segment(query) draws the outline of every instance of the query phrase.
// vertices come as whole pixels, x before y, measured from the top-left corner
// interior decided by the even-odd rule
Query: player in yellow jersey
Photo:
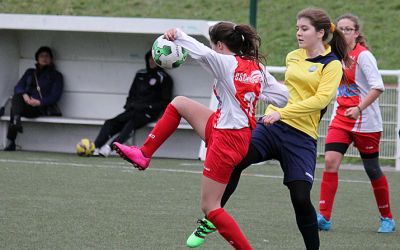
[[[285,83],[289,91],[288,105],[282,109],[270,105],[267,109],[264,117],[258,122],[253,134],[247,155],[232,173],[221,202],[223,207],[236,188],[242,171],[251,164],[273,159],[278,160],[284,173],[284,183],[289,190],[296,217],[297,225],[302,235],[307,249],[319,249],[319,239],[316,213],[310,198],[310,192],[313,184],[316,161],[316,150],[317,130],[322,116],[335,95],[343,74],[341,61],[348,62],[346,41],[341,32],[337,30],[324,10],[313,8],[308,8],[299,12],[297,16],[296,33],[299,49],[293,51],[288,54],[286,60],[287,70],[285,74]],[[193,248],[204,243],[204,236],[216,228],[205,218],[200,221],[200,225],[188,239],[188,245]],[[196,245],[192,242],[201,243]]]

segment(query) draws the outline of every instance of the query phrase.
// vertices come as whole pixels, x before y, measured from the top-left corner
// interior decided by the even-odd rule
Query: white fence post
[[[398,70],[397,73],[397,131],[395,132],[398,132],[400,129],[400,89],[400,70]],[[395,167],[396,171],[400,171],[400,139],[398,134],[396,133],[396,142],[397,140],[396,147],[396,157],[395,161],[396,161]]]

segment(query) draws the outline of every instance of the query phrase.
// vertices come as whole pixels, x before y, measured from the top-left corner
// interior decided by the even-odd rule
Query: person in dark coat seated
[[[173,81],[169,75],[161,68],[157,66],[153,59],[150,50],[145,55],[146,68],[138,71],[135,76],[132,84],[124,107],[125,111],[113,118],[105,121],[94,143],[95,147],[94,155],[98,155],[106,157],[112,152],[111,146],[113,142],[123,143],[129,139],[136,130],[157,119],[164,110],[172,98]],[[113,137],[112,142],[107,143]]]
[[[10,117],[10,121],[7,134],[8,144],[4,149],[4,151],[16,151],[16,145],[15,141],[18,133],[23,133],[23,128],[21,122],[21,117],[35,118],[40,116],[51,115],[62,115],[57,110],[55,111],[58,100],[59,101],[63,91],[63,77],[61,73],[56,70],[53,61],[53,54],[51,48],[44,46],[39,48],[35,54],[36,67],[27,69],[24,74],[15,87],[11,103]]]

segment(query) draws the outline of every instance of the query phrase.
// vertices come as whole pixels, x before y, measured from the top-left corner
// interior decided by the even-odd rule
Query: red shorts
[[[234,129],[217,129],[213,127],[215,116],[213,113],[209,119],[206,126],[205,137],[205,142],[207,147],[206,158],[204,164],[203,175],[213,180],[224,184],[228,183],[232,172],[235,166],[246,156],[251,139],[251,132],[250,128]]]
[[[354,146],[358,149],[360,153],[365,154],[371,154],[379,152],[379,147],[381,132],[362,132],[364,133],[359,132],[351,131],[334,127],[329,127],[328,130],[325,144],[336,143],[341,143],[349,145],[354,141]]]

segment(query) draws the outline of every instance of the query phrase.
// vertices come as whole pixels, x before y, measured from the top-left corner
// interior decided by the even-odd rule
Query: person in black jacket
[[[49,115],[49,111],[59,100],[63,91],[63,77],[61,73],[56,70],[53,61],[53,54],[50,48],[45,46],[39,48],[35,54],[36,67],[27,69],[26,71],[15,87],[11,103],[10,120],[7,136],[9,143],[4,149],[4,151],[16,151],[16,146],[15,142],[18,132],[23,133],[23,128],[21,124],[21,117],[33,118],[45,115]]]
[[[156,65],[153,59],[150,50],[145,54],[146,69],[139,70],[136,74],[132,84],[124,107],[125,111],[113,118],[105,121],[95,141],[95,150],[94,155],[101,155],[107,157],[112,151],[111,146],[113,142],[123,143],[131,137],[135,130],[140,128],[151,122],[155,121],[164,110],[172,98],[172,94],[173,82],[170,76],[161,68]],[[114,136],[115,136],[109,145],[107,142]]]

